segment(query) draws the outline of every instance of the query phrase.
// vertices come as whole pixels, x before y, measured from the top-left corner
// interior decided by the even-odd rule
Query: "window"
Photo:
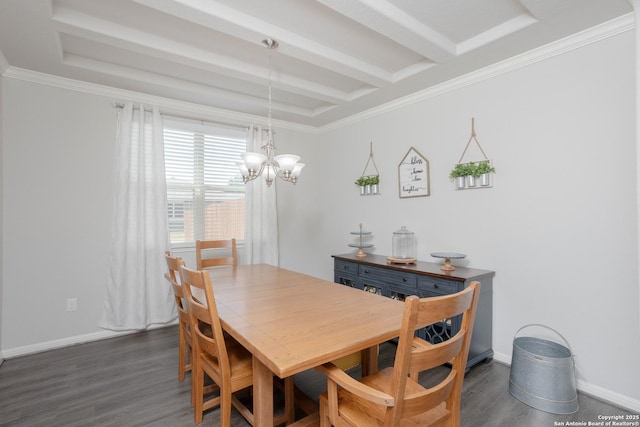
[[[245,187],[236,162],[246,150],[246,132],[242,129],[219,126],[196,124],[188,121],[164,119],[164,138],[169,230],[172,245],[188,245],[198,239],[244,239],[244,205]]]

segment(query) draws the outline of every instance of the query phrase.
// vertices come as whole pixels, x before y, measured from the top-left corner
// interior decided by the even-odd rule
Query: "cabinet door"
[[[388,284],[389,296],[392,299],[403,301],[408,297],[414,295],[418,296],[417,286],[413,285],[413,286],[402,283],[398,283],[394,282]]]
[[[364,291],[387,297],[390,297],[387,284],[374,278],[359,276],[361,287]]]
[[[424,339],[434,344],[448,340],[460,330],[460,324],[462,316],[458,316],[448,319],[444,319],[420,330],[419,336]],[[456,292],[462,287],[458,282],[439,279],[427,278],[420,278],[418,285],[419,298],[436,297],[451,294]]]
[[[347,286],[359,289],[363,289],[359,284],[357,276],[345,273],[341,271],[334,271],[334,282]]]

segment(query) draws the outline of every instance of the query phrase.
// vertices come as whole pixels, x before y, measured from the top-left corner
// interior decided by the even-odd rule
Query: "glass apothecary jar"
[[[392,242],[392,258],[396,260],[416,260],[416,247],[415,234],[404,226],[401,227],[401,228],[393,233]]]

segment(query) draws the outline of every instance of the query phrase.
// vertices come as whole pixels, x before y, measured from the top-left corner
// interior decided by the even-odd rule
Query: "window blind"
[[[172,245],[189,245],[199,239],[244,239],[245,186],[236,163],[241,158],[240,154],[246,151],[246,132],[242,129],[226,127],[219,125],[194,123],[186,120],[165,119],[163,123],[169,228]]]

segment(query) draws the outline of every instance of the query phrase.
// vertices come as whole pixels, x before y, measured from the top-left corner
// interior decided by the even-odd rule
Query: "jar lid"
[[[407,235],[410,234],[414,234],[413,232],[408,230],[406,227],[407,226],[401,226],[400,230],[395,231],[393,234],[403,234]]]

